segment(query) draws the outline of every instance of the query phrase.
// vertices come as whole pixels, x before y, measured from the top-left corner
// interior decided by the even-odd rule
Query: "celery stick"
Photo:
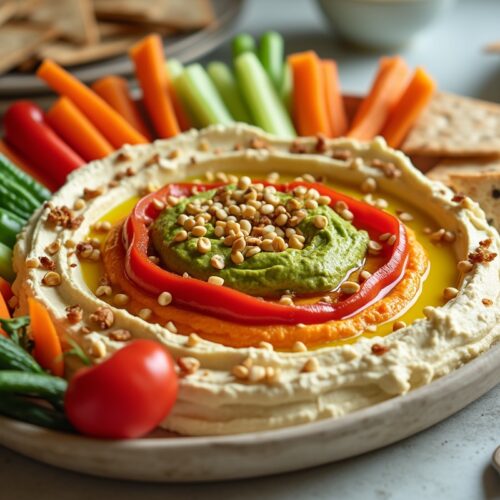
[[[242,33],[233,38],[232,43],[232,51],[233,59],[235,59],[240,55],[245,52],[253,52],[255,53],[257,49],[256,44],[254,39],[250,34]]]
[[[237,80],[242,94],[250,111],[254,123],[266,131],[281,137],[295,137],[296,135],[293,125],[289,116],[275,90],[268,76],[256,55],[251,52],[245,52],[236,58],[234,63]]]
[[[0,276],[10,282],[12,282],[15,277],[12,267],[12,253],[11,249],[2,243],[0,243]]]
[[[236,121],[252,123],[250,115],[245,103],[242,97],[235,78],[231,70],[227,64],[217,61],[213,61],[207,67],[207,71],[211,79],[218,91],[229,111]]]
[[[179,76],[184,71],[184,67],[182,63],[178,60],[176,59],[169,59],[166,63],[166,68],[167,72],[171,79],[174,79]]]
[[[279,92],[282,83],[283,75],[284,53],[284,41],[282,37],[279,33],[272,31],[266,33],[260,38],[259,49],[259,57],[262,64],[277,91]]]
[[[180,76],[176,77],[174,81],[174,88],[179,91],[181,98],[187,105],[196,122],[199,126],[204,127],[213,124],[229,124],[234,121],[205,70],[200,64],[193,64],[186,67]]]
[[[282,101],[289,114],[292,115],[293,111],[293,102],[292,98],[293,86],[293,75],[289,63],[285,61],[283,71],[283,76],[279,93]]]

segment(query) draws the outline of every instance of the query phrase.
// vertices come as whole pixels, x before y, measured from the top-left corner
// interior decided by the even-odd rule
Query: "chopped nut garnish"
[[[362,192],[365,193],[372,193],[376,191],[377,187],[377,183],[375,179],[371,177],[367,177],[362,183],[360,187]]]
[[[43,269],[51,271],[55,270],[56,266],[54,261],[51,259],[45,256],[41,256],[39,260],[40,265]]]
[[[393,323],[393,331],[397,331],[398,330],[406,327],[407,326],[405,322],[403,321],[397,321]]]
[[[113,301],[116,306],[121,307],[126,305],[129,301],[129,296],[125,294],[121,293],[119,293],[115,295]]]
[[[248,380],[254,383],[262,381],[266,378],[266,368],[262,366],[258,365],[254,365],[249,368]]]
[[[483,297],[482,302],[485,306],[491,306],[493,303],[492,299],[484,298]]]
[[[30,258],[26,259],[26,267],[29,269],[35,269],[39,267],[40,265],[40,261],[38,258],[34,257],[35,258]]]
[[[61,283],[61,278],[60,274],[54,271],[50,271],[46,273],[42,279],[42,284],[46,286],[54,287],[55,286],[59,286]]]
[[[381,159],[374,159],[370,165],[381,170],[387,178],[398,177],[401,173],[394,163],[380,160]]]
[[[302,342],[300,341],[296,341],[293,345],[292,347],[292,351],[295,352],[305,352],[308,350],[306,345]]]
[[[105,329],[109,328],[113,325],[114,321],[114,313],[110,308],[106,307],[98,307],[96,311],[89,316],[89,319],[93,322],[97,324],[100,329]]]
[[[83,317],[83,311],[80,305],[74,305],[66,307],[66,317],[68,321],[72,324],[75,324],[81,321]]]
[[[107,285],[102,285],[98,286],[95,292],[96,297],[111,296],[112,294],[112,290],[111,286]]]
[[[443,290],[443,296],[446,301],[448,301],[454,298],[458,295],[459,291],[459,290],[453,287],[448,287]]]
[[[246,366],[242,365],[236,365],[232,368],[231,372],[235,378],[239,379],[240,380],[245,380],[248,378],[249,374],[249,370]]]
[[[319,367],[319,363],[317,359],[315,358],[311,358],[307,360],[303,366],[301,371],[307,373],[309,373],[317,371]]]
[[[82,215],[75,217],[73,211],[66,206],[55,207],[49,204],[49,211],[47,217],[47,222],[48,224],[56,227],[59,226],[66,229],[75,229],[79,228],[84,219]]]
[[[178,365],[184,374],[189,375],[195,373],[200,367],[200,362],[197,358],[191,357],[182,357],[177,360]]]
[[[102,195],[105,191],[104,187],[100,187],[93,189],[85,187],[83,191],[83,199],[87,201],[98,197]]]
[[[122,151],[118,152],[114,159],[115,163],[120,163],[133,160],[133,155],[132,157],[131,153],[125,151]]]
[[[173,298],[171,293],[166,291],[160,293],[157,299],[159,305],[162,306],[167,306],[171,303]]]
[[[75,201],[73,206],[74,210],[81,210],[85,208],[86,206],[86,201],[80,198]]]
[[[337,149],[332,152],[332,158],[338,160],[342,161],[346,161],[350,159],[352,155],[351,151],[344,149]]]
[[[108,336],[111,340],[121,342],[123,342],[131,340],[132,336],[131,332],[125,329],[119,329],[109,332]]]
[[[188,338],[187,340],[187,344],[189,347],[193,347],[197,345],[201,342],[202,339],[201,338],[198,334],[194,333],[191,333]]]
[[[173,333],[177,333],[178,332],[177,328],[173,322],[172,321],[168,321],[165,326],[165,327]]]
[[[380,356],[388,352],[389,348],[386,346],[376,343],[371,346],[371,350],[374,355]]]
[[[350,295],[356,293],[360,290],[360,286],[358,283],[351,281],[345,281],[340,285],[340,289],[342,293]]]
[[[472,270],[474,266],[473,263],[467,260],[462,260],[458,262],[457,267],[458,270],[463,273],[467,273],[471,271]]]
[[[90,259],[92,255],[94,248],[92,244],[88,242],[81,242],[77,244],[76,249],[76,254],[79,259]]]
[[[485,263],[493,261],[497,256],[497,254],[488,250],[491,245],[492,241],[491,239],[487,239],[479,242],[479,246],[472,252],[468,256],[468,260],[473,263]]]

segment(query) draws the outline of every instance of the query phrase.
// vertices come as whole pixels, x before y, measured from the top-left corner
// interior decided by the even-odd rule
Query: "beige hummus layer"
[[[500,257],[491,262],[478,264],[462,278],[458,296],[442,307],[425,309],[425,318],[385,337],[361,338],[357,343],[298,353],[286,353],[257,348],[230,348],[204,339],[194,343],[170,328],[148,323],[120,308],[113,308],[115,316],[114,328],[128,329],[135,338],[152,338],[162,342],[175,358],[194,356],[202,365],[195,373],[181,377],[178,401],[163,426],[170,430],[189,435],[228,434],[277,428],[345,414],[407,392],[454,370],[486,350],[500,338]],[[376,179],[381,192],[400,194],[433,217],[438,224],[457,234],[454,248],[458,260],[465,259],[484,239],[491,239],[490,251],[500,253],[500,237],[488,224],[478,204],[453,202],[453,193],[441,184],[430,181],[412,167],[407,157],[386,147],[382,139],[366,144],[342,139],[327,141],[326,151],[315,152],[316,139],[299,140],[311,154],[290,153],[292,142],[273,138],[250,126],[237,125],[229,128],[217,126],[200,131],[191,131],[170,140],[157,141],[150,145],[126,147],[105,159],[93,162],[71,175],[69,181],[53,198],[52,205],[73,207],[76,200],[81,198],[84,187],[97,190],[105,187],[105,193],[90,200],[75,214],[83,216],[83,222],[77,230],[53,228],[47,224],[48,207],[34,215],[15,248],[15,269],[18,274],[14,287],[19,303],[18,314],[27,312],[27,296],[35,296],[47,305],[61,335],[70,335],[91,353],[107,355],[125,344],[109,339],[107,330],[93,330],[82,335],[81,326],[91,327],[88,317],[100,306],[109,306],[91,292],[84,282],[78,260],[70,242],[82,241],[94,223],[113,207],[149,188],[199,175],[207,170],[248,172],[256,176],[264,176],[271,171],[299,175],[308,172],[316,176],[323,175],[358,185],[369,176]],[[57,240],[61,243],[61,250],[52,257],[63,281],[59,287],[46,287],[40,282],[46,271],[26,267],[26,259],[43,255],[47,246]],[[273,384],[238,381],[231,373],[232,367],[249,359],[255,365],[272,368],[281,374]],[[76,304],[83,308],[83,322],[71,325],[66,318],[66,307]],[[388,177],[382,169],[371,166],[374,160],[394,163],[401,175]],[[303,372],[304,365],[313,356],[318,362],[316,371]],[[375,355],[372,350],[373,343],[389,348],[384,355]],[[351,152],[348,160],[332,158],[333,151]]]

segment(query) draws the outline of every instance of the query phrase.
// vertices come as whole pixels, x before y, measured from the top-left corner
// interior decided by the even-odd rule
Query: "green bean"
[[[0,242],[5,244],[6,246],[13,247],[16,241],[16,236],[21,230],[25,223],[25,221],[11,212],[3,208],[0,208]]]
[[[296,135],[292,122],[269,78],[256,55],[251,52],[245,52],[235,59],[235,71],[240,90],[250,111],[254,123],[267,132],[286,138],[295,137]]]
[[[211,124],[231,124],[233,120],[222,99],[203,67],[199,64],[193,64],[186,67],[181,75],[175,79],[174,88],[180,93],[182,101],[186,103],[190,112],[195,119],[196,124],[202,128]]]
[[[11,282],[15,279],[15,274],[12,267],[12,250],[4,244],[0,242],[0,276],[7,280],[7,281]]]
[[[51,192],[46,188],[16,166],[4,155],[0,153],[0,175],[4,178],[10,178],[17,182],[17,184],[23,188],[39,201],[40,204],[47,200],[51,197]]]
[[[0,336],[0,370],[11,370],[34,373],[44,373],[39,364],[23,349],[19,345],[7,338]]]
[[[232,51],[233,59],[235,59],[240,55],[246,52],[251,52],[255,53],[257,49],[255,40],[252,36],[246,33],[242,33],[233,38],[232,43]]]
[[[235,78],[231,70],[227,64],[217,61],[213,61],[207,67],[207,71],[211,79],[229,111],[236,121],[248,123],[252,123],[251,118],[242,97]]]
[[[279,33],[272,31],[266,33],[260,38],[259,51],[259,57],[262,64],[277,91],[279,92],[281,88],[283,77],[284,53],[284,42],[283,38]]]
[[[66,380],[62,378],[40,373],[33,373],[10,370],[2,370],[0,373],[0,394],[17,394],[36,397],[45,399],[62,408],[62,403],[67,386]]]
[[[0,398],[0,413],[11,418],[29,423],[51,429],[56,430],[69,431],[73,430],[63,412],[44,407],[32,401],[16,396],[6,394],[2,394]]]

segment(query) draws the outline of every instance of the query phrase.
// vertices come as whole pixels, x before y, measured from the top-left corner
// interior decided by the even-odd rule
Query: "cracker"
[[[151,32],[149,27],[147,26],[135,23],[115,22],[98,22],[98,28],[101,40],[103,40],[115,37],[123,37],[123,36],[140,34],[145,35]],[[165,28],[160,31],[162,35],[173,34],[172,30]]]
[[[151,27],[166,27],[176,30],[190,30],[204,27],[213,22],[215,18],[212,5],[210,0],[157,0],[153,2],[145,2],[141,0],[93,0],[97,17],[101,20],[120,20],[145,24]]]
[[[6,22],[12,18],[14,17],[17,12],[17,3],[12,1],[6,1],[8,2],[1,3],[0,6],[0,25],[4,24]]]
[[[435,168],[426,175],[434,180],[438,180],[450,186],[455,192],[464,194],[470,197],[479,203],[491,224],[500,232],[500,160],[482,160],[462,160],[458,161],[448,160],[442,162]]]
[[[105,41],[92,45],[78,46],[65,42],[54,42],[41,47],[38,53],[39,58],[49,58],[62,65],[67,66],[73,66],[88,63],[126,53],[129,48],[140,39],[142,35],[137,35]]]
[[[51,23],[63,38],[78,44],[92,44],[99,41],[99,34],[91,0],[40,0],[40,4],[29,18],[33,21],[38,22]]]
[[[500,156],[500,105],[447,93],[437,93],[417,121],[404,142],[401,149],[408,154],[415,154],[426,156],[459,157]]]
[[[42,43],[55,37],[57,33],[52,27],[45,25],[41,25],[35,26],[31,24],[18,22],[9,22],[1,27],[0,32],[0,74],[5,72],[15,67],[36,53],[37,50]]]

